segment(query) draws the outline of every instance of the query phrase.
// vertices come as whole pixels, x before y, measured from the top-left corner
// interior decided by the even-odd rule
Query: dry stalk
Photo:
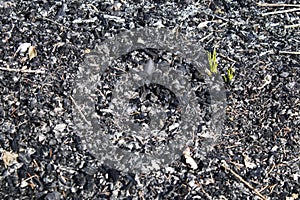
[[[296,55],[300,55],[300,52],[288,51],[279,51],[280,54],[289,54]]]
[[[86,123],[90,126],[91,126],[91,123],[87,121],[86,117],[85,116],[76,102],[72,96],[70,96],[70,98],[73,103],[81,116]]]
[[[264,3],[259,3],[256,5],[264,7],[300,7],[300,5],[298,4],[286,4],[278,3],[274,4]]]
[[[284,26],[285,29],[292,28],[300,27],[300,22],[299,24],[287,25]]]
[[[262,13],[262,16],[264,16],[276,14],[281,14],[285,13],[292,12],[300,11],[300,8],[292,8],[294,9],[290,9],[284,10],[276,11],[264,13]]]
[[[0,70],[4,71],[13,72],[29,73],[42,74],[46,72],[43,70],[38,70],[22,69],[17,69],[6,67],[0,67]]]
[[[258,196],[263,200],[267,200],[268,199],[264,196],[258,191],[248,182],[245,180],[239,175],[231,169],[229,167],[226,162],[222,163],[221,166],[225,168],[225,170],[229,171],[229,172],[243,183],[249,188],[251,189],[253,193],[254,193]]]

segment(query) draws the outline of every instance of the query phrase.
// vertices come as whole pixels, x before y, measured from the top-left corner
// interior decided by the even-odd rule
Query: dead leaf
[[[212,21],[204,21],[206,22],[202,22],[198,24],[197,28],[200,29],[206,27],[208,24],[209,23]]]
[[[34,46],[30,46],[28,50],[29,59],[31,60],[33,58],[37,56],[37,52]]]
[[[25,63],[27,61],[28,57],[26,55],[24,58],[23,56],[20,60],[21,63]]]
[[[292,196],[294,199],[298,199],[299,198],[299,194],[295,193],[293,193]]]
[[[191,168],[195,170],[196,169],[198,168],[197,164],[193,158],[192,158],[190,154],[190,150],[191,149],[187,148],[186,149],[183,153],[184,156],[186,160],[186,163],[189,164]]]
[[[5,152],[2,152],[2,159],[6,168],[17,162],[17,160],[18,154],[12,153],[7,151],[3,151]]]
[[[59,42],[55,44],[54,43],[52,51],[53,53],[56,49],[57,48],[61,47],[61,46],[65,45],[65,42]]]
[[[244,163],[247,169],[248,168],[253,169],[257,167],[255,163],[253,163],[251,158],[245,154],[243,154],[244,158]]]
[[[14,55],[15,57],[18,52],[19,52],[23,53],[27,51],[27,50],[31,45],[31,43],[21,43],[18,48]]]

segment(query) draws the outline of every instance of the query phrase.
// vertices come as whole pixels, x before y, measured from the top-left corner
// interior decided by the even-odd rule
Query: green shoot
[[[230,67],[227,69],[228,75],[229,82],[230,81],[233,79],[234,75],[234,70],[235,72],[234,68]]]
[[[217,66],[218,68],[218,65],[216,57],[216,49],[214,49],[213,52],[214,53],[208,52],[208,59],[210,67],[210,72],[213,73],[217,73],[218,71]]]
[[[229,67],[227,70],[227,75],[222,74],[224,75],[222,75],[224,79],[225,83],[227,83],[231,81],[233,79],[235,70],[233,67]]]

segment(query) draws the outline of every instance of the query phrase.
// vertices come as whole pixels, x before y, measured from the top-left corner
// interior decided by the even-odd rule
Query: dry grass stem
[[[284,26],[285,29],[292,28],[300,27],[300,22],[299,24],[287,25]]]
[[[276,11],[264,13],[262,13],[262,16],[264,16],[276,14],[281,14],[285,13],[292,12],[300,11],[300,8],[292,8],[294,9],[290,9],[284,10]]]
[[[42,74],[46,72],[43,70],[38,70],[22,69],[17,69],[6,67],[0,67],[0,70],[5,71],[14,72],[29,73]]]
[[[91,123],[87,121],[86,117],[85,116],[76,102],[72,96],[70,96],[70,98],[73,103],[81,116],[86,123],[90,126],[91,126]]]
[[[296,55],[300,55],[300,52],[288,51],[279,51],[280,54],[289,54]]]
[[[286,4],[278,3],[274,4],[266,3],[259,3],[256,5],[264,7],[300,7],[300,5],[298,4]]]
[[[227,164],[228,163],[224,163],[220,165],[225,168],[225,170],[229,171],[229,172],[243,183],[249,188],[254,192],[252,193],[254,193],[262,199],[265,200],[266,200],[268,199],[264,196],[258,191],[248,182],[245,180],[239,175],[231,169],[229,167]]]

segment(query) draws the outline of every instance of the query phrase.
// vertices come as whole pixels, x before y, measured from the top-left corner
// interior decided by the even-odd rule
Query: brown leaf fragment
[[[37,56],[37,52],[34,46],[30,46],[28,50],[29,59],[31,60],[32,59]]]
[[[2,159],[6,168],[9,166],[10,166],[17,162],[17,160],[18,154],[12,153],[7,151],[3,151],[5,152],[2,152]]]

